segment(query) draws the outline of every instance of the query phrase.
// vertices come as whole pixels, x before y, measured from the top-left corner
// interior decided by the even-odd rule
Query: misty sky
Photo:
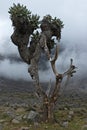
[[[74,59],[75,63],[78,67],[79,69],[77,74],[82,74],[86,73],[87,69],[87,64],[86,66],[87,60],[86,62],[87,56],[87,0],[44,0],[0,0],[0,55],[10,55],[14,54],[18,56],[19,56],[16,46],[15,46],[11,43],[10,36],[11,35],[13,31],[10,19],[9,20],[9,15],[8,13],[9,7],[13,5],[13,3],[20,3],[26,5],[28,9],[32,11],[33,14],[37,14],[41,16],[41,19],[44,15],[48,14],[52,15],[54,18],[55,16],[61,19],[64,23],[64,28],[62,31],[62,36],[60,46],[60,48],[62,43],[65,47],[65,49],[61,56],[59,58],[58,66],[61,70],[65,65],[67,68],[67,64],[69,64],[69,59],[72,58]],[[26,78],[28,79],[27,69],[27,65],[24,63],[19,64],[17,63],[13,63],[11,64],[9,60],[5,60],[1,62],[0,63],[0,75],[3,75],[11,78],[13,75],[13,77],[22,78]],[[17,71],[16,73],[14,72]]]

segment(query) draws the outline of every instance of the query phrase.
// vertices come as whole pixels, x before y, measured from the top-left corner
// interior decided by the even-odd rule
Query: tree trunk
[[[51,123],[53,123],[55,119],[54,118],[54,109],[55,103],[50,101],[48,98],[44,98],[43,109],[43,121]]]

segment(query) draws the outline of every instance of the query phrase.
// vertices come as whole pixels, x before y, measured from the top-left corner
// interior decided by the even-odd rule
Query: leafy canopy
[[[23,30],[22,29],[26,31],[24,32],[29,32],[29,34],[31,29],[31,33],[36,29],[38,28],[39,22],[39,16],[37,15],[31,14],[31,11],[26,8],[27,7],[19,4],[19,2],[16,6],[16,4],[13,4],[13,7],[10,7],[8,12],[9,12],[11,20],[12,20],[13,24],[14,27],[20,30],[19,31]]]
[[[12,25],[14,26],[14,30],[17,30],[15,31],[19,33],[17,34],[23,34],[23,35],[25,34],[32,35],[32,42],[36,43],[40,37],[40,33],[38,31],[35,33],[34,34],[34,30],[38,29],[40,27],[42,31],[42,32],[46,30],[45,25],[49,26],[50,30],[53,32],[53,36],[56,36],[60,41],[61,37],[61,30],[64,26],[63,22],[59,19],[55,17],[56,18],[52,18],[52,16],[48,15],[44,16],[42,20],[40,22],[39,18],[41,17],[36,14],[34,16],[34,13],[33,15],[31,11],[26,8],[26,6],[22,5],[21,6],[18,2],[17,6],[16,4],[13,4],[13,6],[9,8],[10,19],[12,20]],[[55,43],[54,40],[50,39],[51,40],[47,42],[47,47],[48,45],[49,50],[53,48]]]

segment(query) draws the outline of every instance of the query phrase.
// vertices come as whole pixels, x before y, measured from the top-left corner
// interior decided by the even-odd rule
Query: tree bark
[[[51,101],[48,97],[44,97],[43,102],[43,121],[47,122],[52,123],[55,121],[54,116],[54,114],[55,102]]]

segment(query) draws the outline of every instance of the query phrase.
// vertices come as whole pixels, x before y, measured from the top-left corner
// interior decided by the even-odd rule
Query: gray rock
[[[38,122],[39,117],[41,117],[38,115],[40,114],[34,111],[32,109],[29,113],[22,116],[22,119],[33,122]]]
[[[74,111],[70,110],[69,113],[69,115],[73,116],[74,115]]]
[[[29,115],[26,114],[24,115],[23,115],[22,119],[25,119],[23,120],[27,119],[27,116]]]
[[[37,112],[31,110],[29,114],[28,115],[27,119],[34,122],[37,122],[39,115]]]
[[[68,127],[69,122],[68,121],[64,121],[62,124],[63,127]]]
[[[5,113],[11,118],[15,118],[15,112],[13,110],[9,110]]]
[[[68,116],[67,120],[70,121],[72,120],[74,115],[74,111],[70,110]]]
[[[22,121],[23,117],[21,114],[20,116],[16,116],[15,119],[19,121]]]
[[[68,110],[67,106],[66,108],[65,106],[64,110]]]
[[[28,116],[28,119],[32,119],[36,117],[37,113],[37,112],[31,110]]]
[[[4,123],[6,121],[4,119],[0,119],[0,123]]]
[[[72,120],[72,116],[70,115],[68,115],[68,119],[66,120],[71,121]]]
[[[45,126],[45,129],[48,129],[48,126]]]
[[[14,124],[19,124],[21,122],[19,120],[15,119],[13,119],[12,122]]]

